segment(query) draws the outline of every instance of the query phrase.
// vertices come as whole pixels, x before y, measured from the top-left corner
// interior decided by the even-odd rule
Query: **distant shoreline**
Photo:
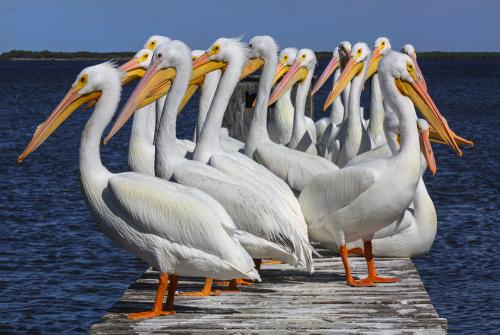
[[[129,60],[135,53],[133,52],[90,52],[86,51],[70,52],[36,51],[12,50],[0,54],[0,61],[72,61],[123,60]],[[430,52],[419,52],[417,57],[424,59],[500,59],[500,52],[452,52],[432,51]],[[332,53],[331,51],[316,51],[318,59],[330,58]]]

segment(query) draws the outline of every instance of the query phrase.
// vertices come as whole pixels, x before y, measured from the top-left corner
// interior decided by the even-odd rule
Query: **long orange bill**
[[[110,131],[103,141],[105,145],[123,126],[139,107],[143,101],[149,94],[162,85],[164,85],[166,81],[170,81],[175,77],[176,71],[172,68],[159,68],[160,62],[156,57],[151,63],[148,69],[126,103]]]
[[[17,158],[17,163],[21,163],[28,155],[39,147],[63,122],[76,110],[85,103],[89,101],[96,100],[101,96],[101,91],[96,91],[82,95],[72,87],[46,120],[37,127],[30,142],[21,155]]]
[[[381,49],[378,47],[373,50],[373,51],[370,56],[369,62],[368,64],[368,68],[365,75],[365,81],[371,78],[378,70],[378,65],[383,55],[382,56]]]
[[[462,156],[462,152],[454,139],[452,130],[450,129],[446,120],[439,111],[432,99],[427,92],[420,81],[413,81],[410,83],[396,78],[396,85],[400,92],[411,99],[414,104],[427,121],[436,131],[442,139],[456,151],[459,156]]]
[[[328,96],[323,107],[323,111],[326,111],[333,102],[342,92],[350,81],[363,70],[364,62],[356,62],[352,56],[347,63],[345,67],[337,81],[335,82],[334,86]]]
[[[452,134],[454,138],[458,145],[462,147],[465,146],[474,146],[474,142],[465,138],[464,138],[452,131]],[[429,129],[429,135],[431,142],[439,143],[444,144],[448,144],[445,142],[440,138],[438,133],[431,127]]]
[[[332,57],[331,61],[329,63],[314,86],[311,92],[311,95],[314,95],[324,84],[336,69],[340,66],[340,62],[339,57],[335,56],[337,57]]]
[[[272,84],[274,85],[290,70],[291,66],[287,65],[285,65],[280,62],[277,66],[277,68],[276,68]]]
[[[263,58],[259,57],[251,59],[245,64],[245,65],[242,70],[240,77],[240,80],[242,80],[248,76],[252,74],[258,70],[263,66],[265,62]]]
[[[421,151],[422,151],[427,162],[428,168],[432,175],[435,175],[437,170],[436,163],[432,148],[429,137],[429,131],[428,129],[426,130],[421,130],[420,134],[421,140]]]
[[[293,65],[283,79],[278,85],[273,92],[270,97],[268,105],[272,105],[274,103],[289,89],[297,82],[306,78],[308,73],[307,69],[301,66],[301,63],[298,61],[293,64]]]

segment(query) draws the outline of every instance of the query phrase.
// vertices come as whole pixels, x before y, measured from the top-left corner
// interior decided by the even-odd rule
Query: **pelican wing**
[[[326,173],[318,176],[304,189],[299,198],[300,203],[307,221],[309,225],[319,224],[324,217],[331,214],[348,205],[371,187],[382,174],[378,171],[383,171],[374,166],[365,164],[341,169],[331,173]],[[371,164],[384,164],[384,162],[378,161],[372,161]]]
[[[284,213],[262,194],[257,193],[255,188],[244,180],[238,179],[221,172],[214,168],[198,162],[192,161],[184,161],[176,166],[173,176],[175,180],[183,185],[187,185],[203,191],[207,193],[215,199],[225,208],[236,224],[237,228],[254,235],[268,240],[278,244],[288,250],[293,252],[295,248],[291,242],[285,237],[293,235],[293,230],[290,225],[283,220]]]
[[[134,173],[123,173],[114,176],[109,179],[107,191],[108,191],[109,201],[124,220],[135,229],[144,233],[153,234],[177,244],[197,249],[222,258],[228,260],[228,255],[241,248],[234,235],[233,224],[231,219],[222,207],[212,198],[198,190],[155,178]]]
[[[287,183],[294,190],[301,191],[317,176],[323,173],[339,170],[333,163],[321,157],[311,155],[287,148],[273,143],[269,143],[259,146],[255,153],[255,159]]]

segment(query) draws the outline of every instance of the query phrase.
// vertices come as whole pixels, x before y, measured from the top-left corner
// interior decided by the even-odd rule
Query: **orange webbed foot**
[[[264,265],[276,265],[283,264],[283,262],[279,260],[271,259],[269,260],[263,260],[262,263]]]
[[[350,279],[352,280],[347,280],[348,285],[354,287],[371,287],[375,286],[374,282],[369,278],[367,277],[359,280]]]
[[[372,277],[371,280],[374,283],[396,283],[402,281],[398,278],[394,278],[384,277],[374,276],[376,277]]]
[[[146,311],[144,312],[131,313],[127,315],[127,316],[129,320],[144,319],[149,319],[161,316],[168,315],[174,315],[176,311]]]

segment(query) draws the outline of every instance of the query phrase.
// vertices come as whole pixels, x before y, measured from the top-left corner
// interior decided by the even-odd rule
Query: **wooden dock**
[[[158,273],[149,269],[127,289],[122,297],[103,317],[101,321],[91,327],[90,334],[289,334],[293,333],[310,334],[356,333],[369,334],[447,334],[447,320],[439,317],[411,260],[400,258],[376,259],[380,275],[400,277],[402,281],[396,284],[379,284],[375,287],[353,288],[345,284],[341,259],[324,250],[319,250],[324,257],[315,259],[316,272],[312,275],[297,271],[286,265],[263,266],[262,275],[263,282],[242,288],[241,293],[207,297],[176,297],[175,302],[176,315],[147,320],[128,321],[126,313],[151,309],[158,281]],[[202,279],[181,278],[178,290],[184,291],[202,288]],[[350,257],[354,274],[361,276],[366,275],[366,266],[363,258]]]

